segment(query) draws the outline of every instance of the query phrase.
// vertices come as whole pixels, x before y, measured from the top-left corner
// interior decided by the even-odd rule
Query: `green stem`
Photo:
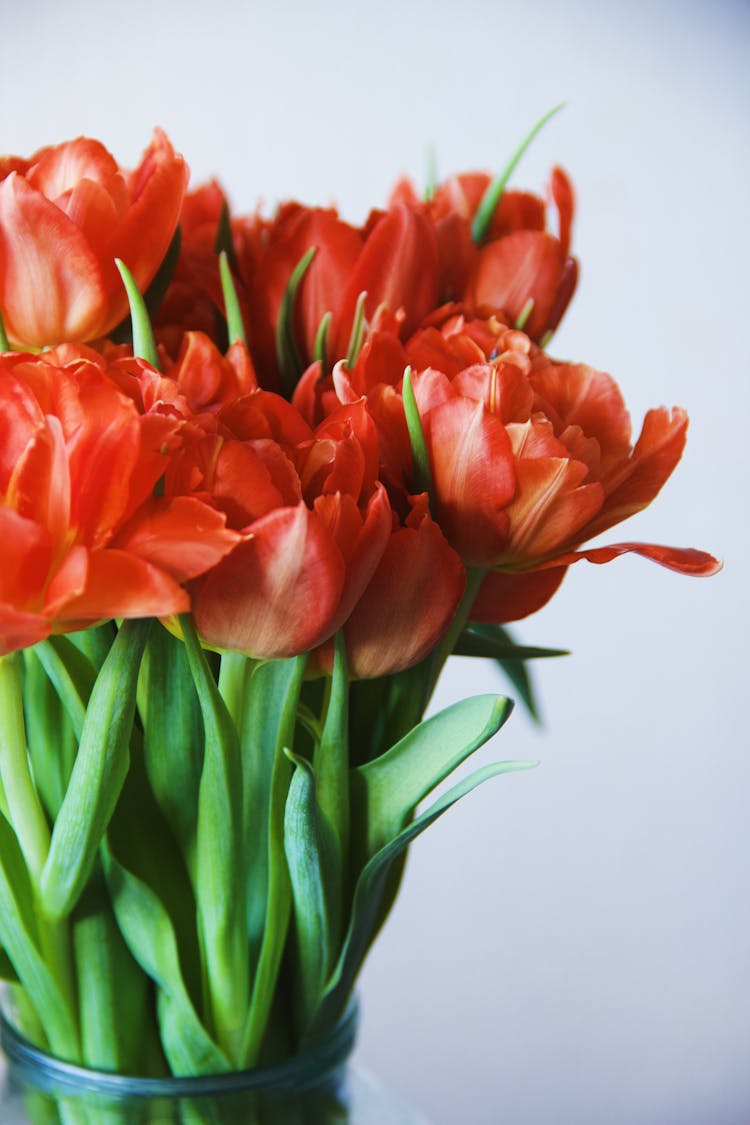
[[[467,567],[466,576],[466,586],[450,627],[429,659],[431,663],[430,675],[427,682],[424,703],[425,709],[431,697],[441,672],[459,637],[465,626],[477,595],[487,572],[486,568],[478,567]]]
[[[224,652],[221,657],[218,685],[220,693],[236,728],[239,733],[244,703],[246,679],[252,672],[253,662],[242,653],[234,652]]]

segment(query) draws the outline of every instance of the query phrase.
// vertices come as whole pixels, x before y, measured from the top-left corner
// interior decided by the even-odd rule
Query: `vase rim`
[[[19,1077],[25,1077],[37,1088],[59,1091],[90,1091],[117,1097],[167,1098],[208,1096],[253,1091],[298,1090],[321,1081],[344,1064],[352,1053],[358,1025],[358,1005],[355,997],[350,1003],[340,1020],[329,1032],[304,1046],[296,1054],[281,1062],[263,1066],[204,1075],[155,1077],[130,1075],[96,1069],[57,1058],[28,1040],[15,1027],[0,1006],[0,1043],[10,1065]]]

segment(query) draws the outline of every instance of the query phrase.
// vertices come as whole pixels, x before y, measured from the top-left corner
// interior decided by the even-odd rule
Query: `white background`
[[[577,186],[579,208],[573,241],[583,267],[578,295],[554,343],[554,353],[608,369],[620,380],[637,424],[650,405],[685,405],[693,418],[686,457],[654,508],[608,536],[703,547],[726,558],[725,572],[708,582],[684,578],[632,557],[601,567],[578,564],[551,605],[518,628],[525,642],[571,647],[573,656],[537,668],[546,726],[535,730],[519,710],[481,758],[526,757],[543,762],[538,770],[493,781],[445,817],[413,850],[400,901],[364,973],[360,1058],[441,1125],[739,1125],[750,1120],[750,971],[748,967],[748,595],[748,240],[750,8],[739,0],[702,3],[481,2],[277,3],[54,3],[2,1],[0,83],[3,150],[20,153],[82,133],[102,138],[124,164],[134,164],[155,123],[164,126],[193,169],[195,182],[217,172],[239,211],[294,195],[312,204],[337,199],[348,218],[359,220],[403,170],[422,178],[428,142],[436,145],[441,172],[499,165],[537,116],[564,98],[569,106],[542,134],[513,183],[539,189],[552,162],[564,162]],[[456,660],[440,692],[441,703],[501,683],[491,668]]]

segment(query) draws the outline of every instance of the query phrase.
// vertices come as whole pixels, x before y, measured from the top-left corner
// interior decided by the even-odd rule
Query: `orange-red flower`
[[[27,160],[8,158],[0,162],[0,309],[10,341],[23,347],[43,347],[66,341],[82,342],[97,339],[113,329],[128,311],[127,297],[113,259],[123,259],[144,291],[159,267],[177,227],[187,176],[186,165],[159,129],[134,172],[123,171],[101,143],[84,137],[40,150]]]
[[[189,609],[189,597],[181,585],[217,562],[235,544],[238,535],[226,529],[223,515],[198,497],[153,498],[153,490],[169,459],[168,449],[181,425],[179,410],[142,414],[109,376],[106,363],[92,350],[68,348],[34,357],[19,353],[0,357],[0,534],[4,545],[0,581],[0,655],[35,643],[53,632],[71,631],[110,617],[134,617],[179,613]]]

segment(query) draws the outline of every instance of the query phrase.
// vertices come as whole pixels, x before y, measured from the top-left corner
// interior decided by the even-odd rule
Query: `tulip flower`
[[[153,498],[152,492],[168,461],[167,450],[182,423],[178,415],[162,412],[144,416],[109,376],[106,363],[92,351],[67,348],[34,357],[20,353],[0,357],[0,532],[4,546],[0,580],[0,655],[35,643],[53,632],[67,632],[113,617],[137,617],[180,613],[189,609],[189,598],[182,584],[216,563],[240,537],[226,528],[224,515],[197,497]]]
[[[99,141],[82,138],[40,150],[27,160],[8,158],[0,163],[0,310],[9,340],[17,346],[39,348],[67,341],[84,342],[102,337],[117,325],[128,312],[127,298],[113,259],[123,258],[142,291],[147,287],[162,262],[177,227],[187,176],[186,166],[159,129],[134,172],[124,171]]]

